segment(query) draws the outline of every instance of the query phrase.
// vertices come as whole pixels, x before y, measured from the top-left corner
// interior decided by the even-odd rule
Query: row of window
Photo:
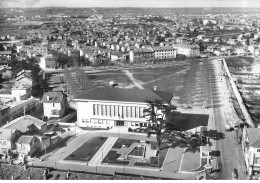
[[[155,125],[156,124],[147,123],[133,122],[131,122],[131,126],[135,126],[146,127],[150,127]]]
[[[144,118],[144,112],[143,114],[144,107],[127,106],[115,105],[109,105],[93,104],[93,115],[98,116],[108,116],[112,117],[133,118]]]
[[[113,125],[111,124],[115,121],[110,120],[106,120],[94,119],[89,119],[91,120],[86,119],[82,119],[82,123],[96,124],[103,125]],[[131,123],[131,126],[140,127],[149,127],[155,125],[155,124],[148,123],[136,122],[128,122]],[[121,126],[123,126],[122,124]]]
[[[93,119],[87,120],[89,119],[82,119],[82,123],[86,123],[99,124],[105,124],[103,125],[107,124],[107,125],[111,123],[112,121],[111,120],[107,120]]]
[[[173,50],[169,50],[171,51],[166,50],[168,51],[155,51],[155,53],[161,53],[162,52],[163,53],[168,52],[173,53],[175,51]]]
[[[173,56],[159,56],[155,57],[160,59],[161,58],[173,58]]]
[[[155,55],[174,55],[174,53],[158,53]]]

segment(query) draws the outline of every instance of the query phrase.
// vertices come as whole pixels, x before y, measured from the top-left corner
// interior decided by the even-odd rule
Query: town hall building
[[[148,107],[147,101],[151,101],[160,100],[167,104],[171,102],[173,95],[172,93],[151,90],[141,89],[133,89],[111,88],[98,88],[93,90],[89,91],[82,95],[74,99],[77,104],[77,126],[81,127],[104,128],[109,128],[118,126],[134,128],[146,127],[151,125],[144,116],[143,110]]]

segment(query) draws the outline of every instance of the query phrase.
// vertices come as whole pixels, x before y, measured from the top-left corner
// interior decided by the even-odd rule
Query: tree
[[[57,57],[57,61],[63,68],[67,63],[68,65],[68,56],[66,54],[62,53],[58,53]]]
[[[187,133],[189,132],[182,131],[181,127],[178,126],[174,121],[174,117],[175,117],[180,114],[180,113],[176,111],[176,107],[170,104],[166,104],[159,100],[154,100],[156,101],[147,101],[148,106],[144,111],[144,117],[146,117],[148,122],[152,125],[148,127],[147,128],[147,136],[151,138],[151,135],[155,135],[157,140],[158,160],[158,166],[160,166],[159,158],[160,152],[160,150],[162,150],[162,143],[164,143],[168,144],[168,146],[163,148],[166,148],[179,146],[187,149],[185,150],[188,151],[196,151],[198,150],[200,145],[201,145],[201,139],[199,134]]]
[[[42,73],[40,68],[38,64],[33,64],[31,68],[32,85],[32,88],[34,92],[31,94],[34,96],[42,96],[42,95],[44,91],[48,91],[49,87],[48,88],[48,83],[47,79],[48,80],[43,73]]]

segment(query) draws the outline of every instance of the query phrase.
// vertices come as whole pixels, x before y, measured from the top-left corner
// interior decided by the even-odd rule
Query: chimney
[[[157,91],[157,86],[153,86],[153,90],[156,91]]]
[[[47,101],[49,101],[49,96],[47,96]]]

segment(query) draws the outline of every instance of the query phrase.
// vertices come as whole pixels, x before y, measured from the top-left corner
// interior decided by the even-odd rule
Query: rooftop
[[[132,89],[112,88],[98,88],[91,91],[89,91],[82,95],[75,98],[76,101],[85,100],[93,100],[114,101],[133,102],[142,103],[146,103],[146,101],[162,100],[164,102],[168,104],[171,100],[174,94],[160,91],[155,91],[143,89]]]
[[[46,123],[34,117],[29,115],[24,115],[26,116],[23,116],[14,120],[7,124],[2,127],[5,129],[14,129],[18,130],[22,132],[26,132],[28,131],[28,127],[32,125],[34,125],[38,128],[40,128],[46,124]]]
[[[22,144],[29,144],[32,140],[34,137],[35,136],[29,136],[23,135],[19,137],[17,141],[17,143]]]
[[[42,100],[42,102],[47,103],[58,103],[62,102],[64,95],[62,92],[48,92],[44,94]]]
[[[258,128],[246,128],[247,133],[248,135],[249,145],[253,147],[259,148],[260,146],[260,129]]]
[[[0,129],[0,139],[3,139],[10,140],[12,135],[15,131],[16,130],[8,129]]]

